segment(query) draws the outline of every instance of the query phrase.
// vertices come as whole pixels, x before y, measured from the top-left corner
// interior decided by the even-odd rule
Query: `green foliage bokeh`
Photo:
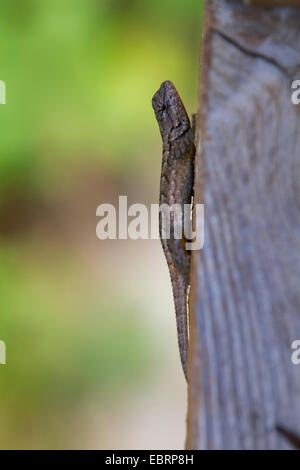
[[[41,420],[46,409],[59,410],[91,394],[104,397],[119,393],[118,389],[132,386],[144,375],[153,358],[153,344],[136,311],[138,307],[133,296],[126,292],[117,295],[107,278],[91,281],[87,267],[83,268],[81,259],[57,239],[49,241],[45,236],[19,229],[7,234],[5,230],[6,218],[19,218],[23,207],[6,203],[16,192],[21,203],[27,194],[34,206],[45,200],[51,205],[60,191],[64,197],[72,186],[72,175],[90,167],[95,172],[113,174],[116,180],[122,180],[127,169],[142,164],[151,171],[151,162],[143,159],[150,154],[158,134],[151,107],[151,97],[164,79],[174,80],[189,106],[196,106],[202,1],[189,0],[55,0],[48,2],[37,0],[0,1],[0,79],[5,81],[7,89],[6,105],[0,105],[0,213],[6,215],[2,222],[0,245],[0,287],[1,309],[0,338],[7,342],[7,366],[0,366],[0,398],[3,406],[2,417],[6,422],[5,431],[0,432],[0,446],[12,446],[11,440],[20,433],[15,445],[27,446],[18,424],[21,417],[38,415]],[[44,445],[56,442],[52,435]]]

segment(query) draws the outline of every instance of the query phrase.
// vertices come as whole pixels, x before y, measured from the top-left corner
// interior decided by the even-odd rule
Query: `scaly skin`
[[[193,192],[194,172],[194,156],[195,150],[194,141],[195,133],[182,102],[174,86],[170,81],[165,81],[152,98],[152,104],[159,126],[163,144],[162,168],[160,190],[160,205],[166,204],[170,207],[178,203],[182,209],[181,225],[183,234],[183,224],[184,204],[191,204]],[[187,373],[188,325],[187,304],[190,264],[190,254],[185,248],[186,239],[175,239],[174,234],[174,224],[175,220],[174,213],[171,212],[170,223],[170,239],[165,239],[163,235],[163,219],[160,211],[159,225],[161,242],[167,262],[170,274],[174,298],[179,348],[182,366],[186,379]]]

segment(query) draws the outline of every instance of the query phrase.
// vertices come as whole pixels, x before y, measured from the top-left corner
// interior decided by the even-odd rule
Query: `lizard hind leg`
[[[185,278],[175,267],[171,274],[171,278],[175,308],[177,331],[178,343],[180,355],[181,362],[183,370],[186,379],[187,381],[187,363],[188,341],[188,327],[187,304],[187,298],[188,286]],[[176,269],[176,273],[174,272]]]

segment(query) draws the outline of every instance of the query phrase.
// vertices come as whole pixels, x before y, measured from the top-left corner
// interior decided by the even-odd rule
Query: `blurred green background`
[[[173,80],[190,112],[196,109],[199,53],[201,37],[202,0],[57,0],[42,2],[38,0],[0,0],[0,79],[6,82],[6,105],[0,105],[0,306],[1,310],[0,339],[7,343],[7,365],[0,365],[0,449],[25,448],[174,449],[183,447],[185,432],[186,389],[179,361],[171,290],[166,264],[158,241],[101,241],[96,238],[96,207],[103,202],[118,203],[118,195],[128,195],[128,203],[154,204],[158,199],[161,158],[161,141],[151,106],[152,95],[164,79]]]

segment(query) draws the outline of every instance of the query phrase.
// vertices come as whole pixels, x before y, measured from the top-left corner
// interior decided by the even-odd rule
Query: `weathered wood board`
[[[218,0],[207,0],[205,10],[205,24],[201,65],[199,108],[199,134],[196,159],[195,203],[205,203],[205,240],[203,250],[193,253],[190,308],[191,336],[189,355],[189,392],[187,449],[292,449],[295,441],[282,432],[283,428],[300,437],[300,366],[292,363],[292,342],[300,338],[300,107],[291,103],[291,81],[300,78],[300,10],[293,8],[263,8]]]

